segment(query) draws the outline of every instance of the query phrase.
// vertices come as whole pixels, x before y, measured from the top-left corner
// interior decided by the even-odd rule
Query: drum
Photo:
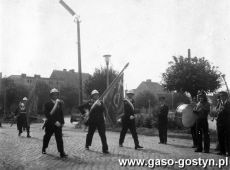
[[[188,104],[182,104],[178,106],[176,110],[176,112],[182,115],[182,123],[184,127],[188,127],[188,128],[193,126],[196,121],[197,117],[197,115],[193,113],[193,106]]]

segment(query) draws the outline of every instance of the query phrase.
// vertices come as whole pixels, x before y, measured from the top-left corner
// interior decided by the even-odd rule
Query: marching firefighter
[[[50,91],[50,96],[51,100],[45,104],[45,107],[44,112],[47,119],[44,125],[45,130],[45,134],[43,138],[43,142],[42,153],[45,154],[46,154],[46,150],[48,147],[49,142],[52,135],[54,134],[56,140],[58,152],[60,153],[60,157],[63,158],[67,157],[68,156],[64,151],[63,141],[62,136],[62,128],[64,124],[64,118],[63,114],[62,105],[63,101],[58,98],[59,96],[59,91],[55,88]]]
[[[217,105],[216,106],[214,115],[212,115],[213,117],[212,121],[216,120],[216,126],[217,138],[218,136],[218,126],[221,121],[218,122],[219,113],[221,110],[222,103],[220,98],[220,94],[218,94],[217,97]],[[216,142],[216,146],[215,150],[218,151],[220,150],[219,141],[218,139]]]
[[[22,136],[21,135],[24,129],[25,130],[27,131],[27,136],[28,138],[32,137],[30,135],[30,128],[27,118],[27,114],[26,105],[27,99],[28,101],[27,97],[24,97],[17,108],[15,112],[15,118],[17,121],[17,127],[19,134],[18,132],[18,136]]]
[[[197,150],[196,148],[195,152],[202,152],[203,150],[202,140],[202,136],[204,136],[204,151],[205,153],[209,153],[210,145],[210,140],[208,122],[208,115],[210,112],[210,105],[208,101],[207,102],[207,97],[204,91],[200,91],[198,94],[198,102],[194,108],[193,111],[198,117],[196,122],[197,138]]]
[[[218,137],[219,143],[219,148],[220,152],[217,154],[221,155],[225,155],[230,156],[230,103],[228,100],[228,93],[223,91],[222,91],[219,93],[220,97],[220,101],[221,99],[220,105],[217,110],[219,114],[218,113],[217,122]]]
[[[119,145],[121,147],[123,147],[123,143],[128,129],[129,129],[131,133],[134,140],[135,148],[136,149],[143,149],[143,147],[139,145],[138,137],[137,135],[135,121],[135,117],[134,113],[135,113],[134,105],[134,101],[133,96],[134,98],[134,93],[131,89],[129,92],[128,90],[126,94],[127,98],[124,99],[124,113],[121,117],[122,129],[120,134]]]
[[[93,90],[91,93],[91,100],[88,102],[80,106],[79,107],[80,112],[85,115],[85,124],[89,126],[88,131],[88,133],[86,137],[86,142],[85,147],[88,151],[92,143],[93,136],[97,128],[99,135],[101,139],[102,145],[102,149],[103,153],[108,154],[108,148],[105,130],[105,108],[102,101],[99,101],[99,93],[97,90]]]

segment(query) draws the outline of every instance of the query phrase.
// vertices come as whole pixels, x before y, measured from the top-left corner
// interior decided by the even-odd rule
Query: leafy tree
[[[63,87],[60,89],[60,93],[61,99],[63,99],[65,104],[64,104],[66,109],[70,111],[73,107],[77,105],[78,103],[79,97],[78,99],[79,94],[77,89],[69,86],[70,87]]]
[[[147,109],[147,107],[148,109],[150,104],[150,107],[154,107],[156,105],[157,101],[157,100],[153,94],[151,92],[147,91],[144,91],[140,93],[135,97],[135,106],[138,108],[143,108],[143,107]]]
[[[33,97],[33,95],[37,96],[38,100],[37,98],[37,113],[39,114],[42,114],[43,113],[43,109],[44,105],[49,99],[49,93],[50,89],[48,85],[45,82],[41,81],[37,81],[35,85],[31,91],[29,97],[29,99]],[[35,100],[36,98],[32,98]]]
[[[217,69],[217,67],[211,65],[210,62],[203,57],[202,58],[192,57],[182,57],[184,56],[177,57],[173,56],[173,61],[169,62],[169,66],[166,71],[162,76],[163,82],[164,87],[169,90],[172,91],[176,90],[176,91],[184,93],[185,92],[189,92],[192,97],[196,96],[199,90],[203,90],[207,92],[213,92],[221,86],[220,72]]]
[[[28,96],[29,92],[29,90],[26,86],[19,84],[15,84],[12,79],[8,78],[3,78],[2,83],[2,87],[3,87],[1,92],[1,96],[0,97],[2,105],[4,106],[4,98],[6,98],[6,110],[9,110],[10,108],[13,104],[17,104],[23,97]]]
[[[93,75],[88,78],[88,80],[86,80],[85,85],[85,90],[86,94],[90,95],[91,91],[95,89],[96,89],[101,93],[103,93],[105,91],[106,87],[106,77],[107,73],[106,68],[102,68],[102,67],[99,69],[95,69],[95,71]],[[118,72],[114,70],[111,67],[109,70],[109,82],[111,83],[115,78],[118,74]]]
[[[190,99],[184,94],[180,93],[172,93],[174,94],[170,94],[166,95],[166,102],[170,109],[173,109],[171,110],[178,108],[176,107],[183,103],[189,104],[190,103]]]

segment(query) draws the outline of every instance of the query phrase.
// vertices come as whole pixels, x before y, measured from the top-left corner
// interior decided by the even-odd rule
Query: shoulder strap
[[[125,101],[130,105],[133,110],[134,110],[134,106],[129,99],[125,98],[124,101]]]

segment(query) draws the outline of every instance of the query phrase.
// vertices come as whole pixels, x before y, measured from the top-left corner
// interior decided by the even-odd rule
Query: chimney
[[[76,71],[74,69],[70,69],[69,72],[74,73]]]
[[[64,69],[62,70],[65,72],[68,70]]]
[[[189,48],[188,51],[188,58],[191,58],[191,52]]]
[[[23,78],[26,78],[26,74],[22,73],[24,74],[21,74],[22,79]]]
[[[151,82],[151,79],[147,79],[146,82]]]
[[[41,76],[36,74],[35,73],[34,78],[41,78]]]

